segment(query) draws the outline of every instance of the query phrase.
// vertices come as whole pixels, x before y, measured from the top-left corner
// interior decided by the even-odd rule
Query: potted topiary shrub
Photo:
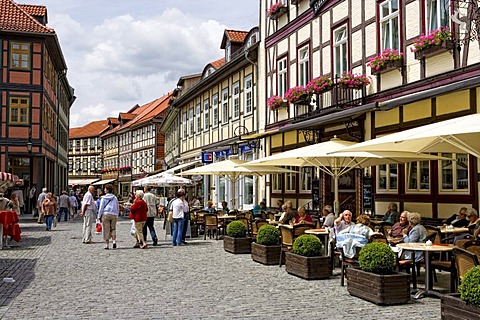
[[[224,250],[228,252],[236,254],[247,253],[251,253],[251,237],[246,237],[247,229],[246,225],[240,221],[233,221],[227,225],[227,236],[224,236]]]
[[[395,272],[394,269],[396,259],[393,251],[386,243],[374,242],[366,245],[360,250],[359,257],[359,263],[360,269],[352,268],[347,268],[347,291],[352,295],[374,303],[380,305],[387,305],[407,303],[410,299],[410,274]]]
[[[270,225],[263,225],[259,230],[256,238],[256,242],[252,242],[251,251],[252,260],[266,265],[278,265],[281,248],[279,244],[280,233],[278,229],[274,226]]]
[[[309,280],[318,279],[325,279],[331,276],[331,271],[328,256],[322,256],[322,243],[316,236],[304,234],[298,237],[294,242],[292,252],[285,252],[285,261],[286,271],[290,274]]]
[[[459,288],[459,294],[445,295],[441,297],[441,319],[462,320],[480,319],[480,266],[477,265],[467,272],[462,279]]]

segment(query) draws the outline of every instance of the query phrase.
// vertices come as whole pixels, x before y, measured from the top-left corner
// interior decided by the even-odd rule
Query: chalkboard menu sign
[[[369,209],[370,211],[372,208],[372,200],[373,202],[372,195],[372,178],[370,177],[364,177],[363,180],[363,190],[362,194],[363,200],[363,210]]]
[[[312,205],[313,209],[317,209],[319,207],[320,203],[320,180],[316,179],[315,179],[313,180],[312,181]]]

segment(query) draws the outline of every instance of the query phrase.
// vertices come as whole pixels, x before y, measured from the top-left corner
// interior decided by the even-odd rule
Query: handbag
[[[135,222],[133,219],[131,221],[132,223],[130,231],[130,234],[133,236],[135,236],[136,233]]]
[[[102,234],[102,225],[99,219],[97,219],[96,224],[96,234]]]
[[[171,223],[174,221],[173,216],[173,212],[171,209],[168,214],[168,216],[167,221]]]

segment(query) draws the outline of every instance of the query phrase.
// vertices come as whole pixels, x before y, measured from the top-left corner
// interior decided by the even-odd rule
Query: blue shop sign
[[[225,158],[229,156],[231,154],[230,149],[226,149],[226,150],[219,151],[215,151],[215,154],[216,158]]]
[[[213,163],[213,152],[202,152],[202,163]]]

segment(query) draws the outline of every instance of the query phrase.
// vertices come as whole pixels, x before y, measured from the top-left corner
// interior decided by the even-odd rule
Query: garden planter
[[[278,8],[275,13],[271,13],[269,17],[273,20],[277,20],[277,19],[288,11],[288,7],[284,6],[279,8]]]
[[[402,304],[407,303],[410,299],[410,275],[405,273],[395,273],[387,275],[381,275],[363,271],[363,270],[355,268],[347,268],[346,272],[347,278],[347,289],[351,296],[355,296],[379,305],[385,305]]]
[[[371,71],[373,75],[375,75],[388,72],[389,71],[397,69],[401,69],[403,66],[403,59],[399,59],[401,60],[387,61],[384,66],[377,70],[372,69]]]
[[[309,280],[320,279],[325,279],[331,277],[331,272],[329,260],[329,256],[325,256],[307,257],[298,255],[290,252],[285,252],[285,261],[286,271],[290,274],[292,274],[301,278]]]
[[[464,301],[459,298],[459,294],[452,295],[443,295],[441,298],[441,319],[450,320],[467,320],[480,319],[480,308],[476,306],[472,305],[467,305]]]
[[[258,262],[265,265],[278,265],[280,256],[281,246],[279,245],[265,245],[259,244],[255,242],[252,242],[251,247],[251,256],[253,261]]]
[[[305,95],[301,95],[298,99],[293,102],[293,104],[298,105],[309,105],[311,100],[311,96],[308,94],[303,94]]]
[[[451,41],[444,41],[439,45],[434,45],[428,48],[421,50],[416,51],[415,54],[415,59],[420,60],[420,59],[429,57],[443,53],[447,51],[450,51],[454,49],[454,43]]]
[[[230,237],[228,236],[224,236],[224,250],[231,253],[236,254],[252,253],[251,252],[251,241],[252,241],[251,237],[237,238]]]

